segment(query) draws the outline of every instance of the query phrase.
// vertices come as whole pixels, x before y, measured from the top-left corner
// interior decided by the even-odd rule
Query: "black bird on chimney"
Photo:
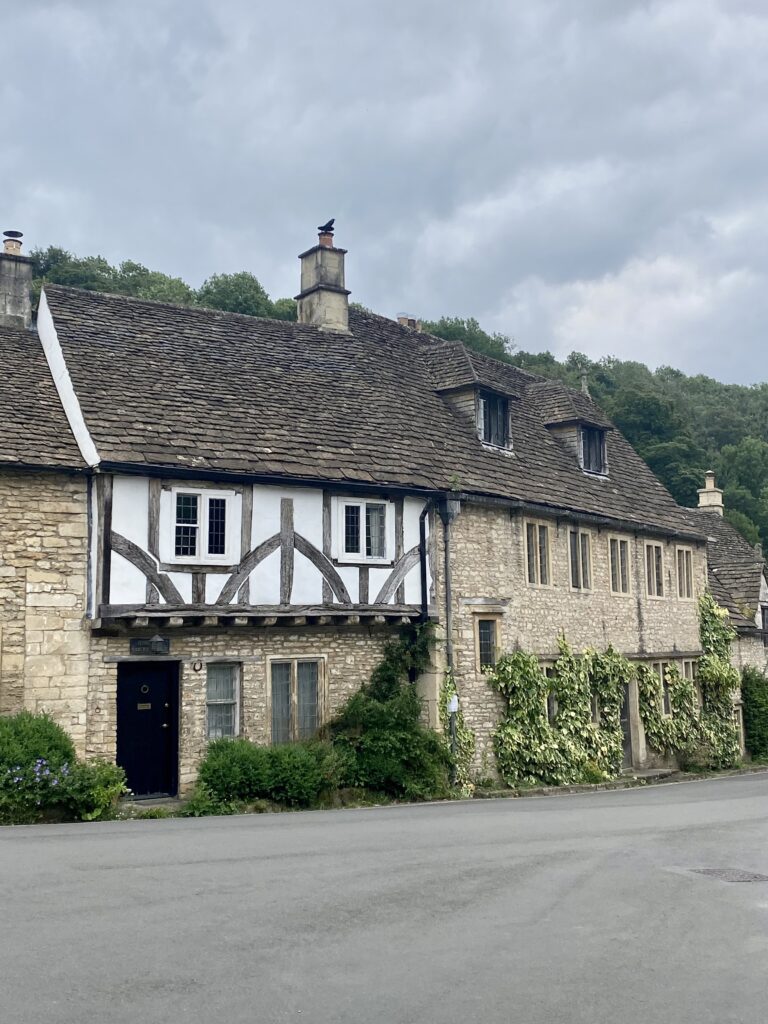
[[[335,218],[331,218],[327,223],[323,225],[318,227],[318,231],[322,233],[333,233],[333,227]]]

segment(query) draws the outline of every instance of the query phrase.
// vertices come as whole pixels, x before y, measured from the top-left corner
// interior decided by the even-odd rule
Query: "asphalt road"
[[[655,1021],[760,1024],[768,1019],[768,881],[728,882],[696,870],[727,868],[768,875],[768,774],[637,790],[518,800],[195,820],[166,820],[0,829],[0,1021],[4,1024],[311,1022],[317,1024],[520,1022],[524,1024],[650,1024]]]

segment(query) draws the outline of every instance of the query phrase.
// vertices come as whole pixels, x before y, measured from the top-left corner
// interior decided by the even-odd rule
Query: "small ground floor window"
[[[312,738],[321,724],[321,701],[322,661],[296,659],[271,662],[271,678],[272,740],[275,744]]]
[[[209,663],[207,668],[206,711],[206,733],[208,741],[238,735],[239,729],[238,715],[239,693],[239,665],[234,663]]]

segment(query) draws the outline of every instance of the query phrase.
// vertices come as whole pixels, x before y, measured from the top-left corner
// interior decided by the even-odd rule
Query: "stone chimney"
[[[315,326],[322,330],[349,333],[348,319],[349,307],[348,297],[350,293],[345,286],[344,258],[347,251],[333,246],[333,226],[331,222],[319,229],[318,244],[301,254],[301,293],[296,296],[299,322]]]
[[[724,511],[723,494],[722,489],[717,488],[715,482],[715,473],[709,470],[705,475],[705,484],[704,488],[698,490],[698,508],[704,508],[711,509],[722,516]]]
[[[30,291],[32,283],[32,260],[21,255],[21,233],[17,231],[4,231],[3,250],[0,254],[0,326],[10,326],[20,328],[30,327],[32,313]]]
[[[409,314],[401,313],[397,317],[397,321],[399,325],[407,329],[421,331],[422,325],[421,321]]]

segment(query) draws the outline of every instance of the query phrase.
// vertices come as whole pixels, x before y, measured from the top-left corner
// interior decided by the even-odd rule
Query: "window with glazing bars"
[[[605,432],[599,429],[583,427],[581,431],[582,459],[582,468],[587,471],[601,474],[605,472]]]
[[[363,558],[383,559],[387,558],[386,517],[387,504],[383,502],[363,502],[359,503],[345,503],[343,507],[343,551],[345,555],[357,555]]]
[[[312,738],[320,726],[320,662],[315,660],[291,660],[271,662],[272,741],[274,744]]]
[[[663,550],[661,544],[650,543],[646,545],[646,572],[647,592],[649,596],[656,597],[664,597],[663,568]]]
[[[616,594],[628,594],[630,590],[629,569],[629,541],[618,538],[611,538],[609,543],[611,585],[612,592]]]
[[[530,584],[546,586],[550,583],[549,536],[548,526],[529,522],[526,525],[526,549],[528,580]]]
[[[477,625],[478,635],[478,655],[480,668],[493,667],[496,663],[497,645],[497,622],[493,619],[478,619]]]
[[[238,712],[239,665],[230,663],[210,663],[207,667],[206,708],[206,737],[210,740],[237,736],[239,731]]]
[[[508,442],[508,402],[506,398],[489,392],[480,392],[478,399],[478,431],[480,438],[485,442],[500,447],[506,447]]]
[[[574,589],[591,590],[591,543],[589,533],[571,529],[569,536],[570,551],[571,585]]]
[[[176,492],[175,505],[174,554],[176,558],[200,559],[204,560],[208,556],[225,556],[227,549],[227,498],[208,496],[203,492]]]

